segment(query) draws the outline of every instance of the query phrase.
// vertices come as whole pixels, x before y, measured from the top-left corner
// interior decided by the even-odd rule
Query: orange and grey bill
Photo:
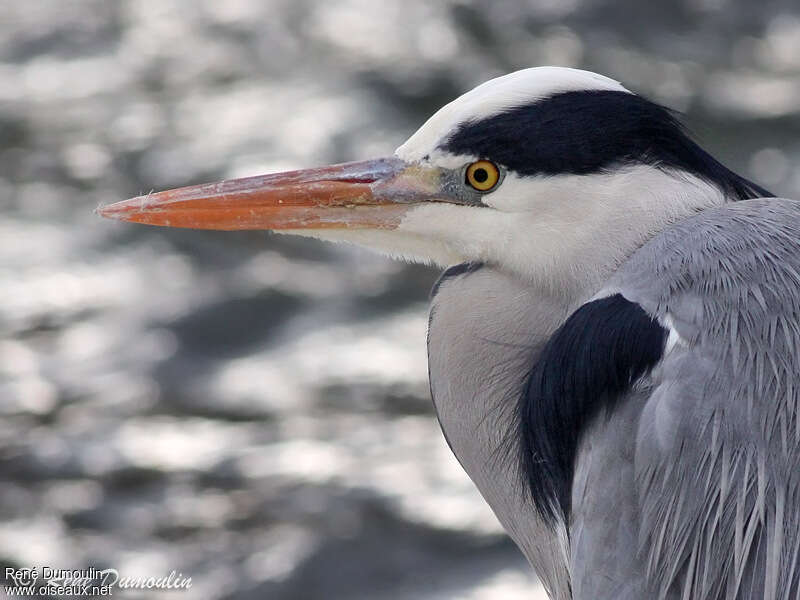
[[[102,217],[160,226],[200,229],[229,230],[265,229],[278,230],[346,228],[396,228],[409,208],[416,203],[435,199],[439,192],[439,175],[436,169],[411,165],[392,157],[310,169],[251,177],[186,187],[145,195],[101,207],[97,211]]]

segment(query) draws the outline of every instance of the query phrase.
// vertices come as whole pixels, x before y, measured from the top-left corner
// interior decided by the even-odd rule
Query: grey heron
[[[389,158],[219,182],[147,195],[100,208],[102,216],[162,226],[219,229],[264,229],[358,244],[401,259],[431,263],[446,269],[432,292],[428,339],[430,390],[443,433],[459,461],[538,574],[553,600],[742,599],[797,600],[800,588],[800,202],[780,199],[723,166],[689,137],[673,113],[604,76],[572,69],[546,67],[523,70],[486,82],[440,109]]]

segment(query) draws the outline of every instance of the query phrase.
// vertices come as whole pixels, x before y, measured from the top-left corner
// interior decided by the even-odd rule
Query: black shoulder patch
[[[626,163],[641,163],[684,170],[718,186],[730,196],[737,199],[774,196],[767,190],[729,170],[692,141],[673,112],[640,96],[620,91],[585,90],[560,93],[549,98],[513,108],[482,120],[463,123],[440,147],[455,154],[464,154],[492,160],[521,175],[592,174]]]
[[[648,372],[662,357],[668,332],[638,305],[617,294],[584,304],[551,336],[530,374],[526,393],[520,401],[521,467],[525,485],[531,492],[536,508],[545,520],[553,524],[559,515],[568,523],[571,510],[571,492],[575,456],[580,436],[588,423],[601,407],[614,405],[636,381]]]

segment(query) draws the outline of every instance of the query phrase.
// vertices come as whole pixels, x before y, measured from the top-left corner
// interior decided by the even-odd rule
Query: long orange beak
[[[394,229],[413,204],[437,199],[441,192],[441,174],[438,169],[411,165],[393,157],[304,170],[244,178],[187,187],[141,196],[99,208],[97,212],[104,217],[159,226],[223,230],[269,229],[276,230],[348,228],[371,228]]]

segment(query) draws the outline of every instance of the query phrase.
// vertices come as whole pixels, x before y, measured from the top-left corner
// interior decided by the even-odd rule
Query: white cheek
[[[484,203],[502,213],[514,213],[518,215],[536,216],[537,229],[555,228],[558,235],[577,236],[581,228],[596,226],[596,220],[607,218],[608,211],[614,203],[613,182],[604,180],[603,176],[572,176],[568,175],[550,176],[521,176],[510,171],[505,176],[497,190],[482,197]]]
[[[495,238],[499,243],[501,236],[508,235],[509,231],[503,231],[502,224],[497,222],[497,212],[486,208],[442,203],[422,204],[410,210],[403,219],[397,229],[398,232],[428,240],[437,240],[442,246],[448,258],[458,257],[458,262],[482,260],[487,259],[487,238]]]
[[[622,220],[629,219],[629,224],[654,213],[665,213],[661,216],[668,220],[670,213],[684,214],[688,207],[695,205],[705,206],[721,203],[724,199],[720,191],[697,178],[687,175],[676,177],[660,169],[647,165],[633,165],[602,174],[580,175],[547,175],[521,176],[512,172],[507,173],[498,189],[484,196],[483,202],[499,211],[520,213],[533,212],[545,223],[559,223],[567,231],[573,226],[598,227],[592,219],[601,218],[614,230]]]
[[[439,203],[418,206],[409,211],[396,230],[408,238],[431,241],[436,240],[440,245],[440,256],[446,257],[450,262],[443,262],[439,259],[433,260],[443,266],[460,262],[480,262],[500,266],[507,271],[516,273],[525,278],[535,278],[541,274],[542,269],[549,271],[564,248],[565,233],[549,226],[542,227],[535,212],[506,212],[487,207],[477,207]]]
[[[507,172],[500,185],[496,191],[484,195],[482,199],[485,204],[501,211],[508,212],[516,212],[533,210],[535,208],[536,198],[537,178],[527,177],[522,177],[512,172]]]
[[[444,267],[464,262],[462,257],[454,253],[449,245],[440,240],[422,237],[412,232],[402,231],[398,229],[357,229],[281,230],[274,233],[282,234],[299,235],[336,243],[348,243],[375,251],[391,258],[407,262],[427,264],[433,264]]]

